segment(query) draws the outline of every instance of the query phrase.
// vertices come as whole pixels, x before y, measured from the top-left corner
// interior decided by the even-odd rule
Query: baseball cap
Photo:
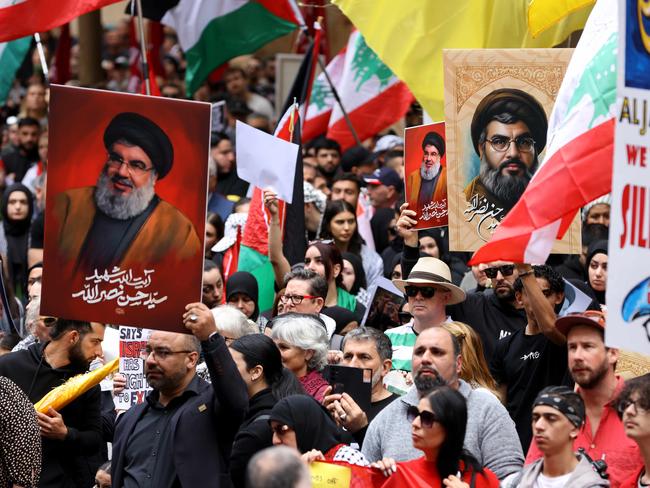
[[[577,325],[585,325],[594,327],[604,332],[606,325],[606,318],[604,312],[593,310],[586,310],[588,311],[577,313],[572,313],[558,319],[555,324],[557,330],[566,336],[571,329],[573,327]]]
[[[377,142],[373,150],[374,153],[378,153],[382,152],[387,151],[395,147],[404,145],[404,140],[400,137],[392,134],[388,134],[380,138]]]
[[[402,184],[402,181],[398,174],[391,168],[387,167],[383,167],[376,170],[369,176],[364,177],[365,182],[371,185],[378,185],[393,186],[399,190]]]

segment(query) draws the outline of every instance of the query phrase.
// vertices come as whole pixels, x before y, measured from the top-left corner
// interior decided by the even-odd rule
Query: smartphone
[[[363,411],[368,411],[371,405],[372,373],[372,369],[367,369],[338,365],[327,365],[322,372],[325,379],[332,387],[332,393],[348,393]]]

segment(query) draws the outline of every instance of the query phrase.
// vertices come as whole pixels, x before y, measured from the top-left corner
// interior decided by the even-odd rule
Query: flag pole
[[[145,84],[146,94],[151,96],[151,88],[150,84],[146,45],[144,28],[143,23],[142,4],[141,0],[136,0],[137,6],[138,24],[138,28],[140,32],[140,47],[141,51],[142,71],[143,77]]]
[[[318,62],[321,69],[324,74],[327,81],[331,89],[336,101],[339,106],[344,117],[346,123],[356,142],[357,146],[361,146],[362,144],[355,130],[347,112],[344,107],[337,91],[328,73],[327,72],[326,67],[319,56],[318,58]]]
[[[34,33],[34,38],[36,42],[38,54],[43,72],[45,84],[49,86],[49,71],[45,57],[44,51],[39,32]]]

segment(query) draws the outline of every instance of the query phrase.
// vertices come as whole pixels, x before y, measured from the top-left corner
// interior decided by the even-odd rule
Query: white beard
[[[436,165],[429,170],[428,171],[426,167],[423,163],[421,166],[420,174],[422,179],[427,181],[431,180],[437,176],[440,170],[440,163],[437,163]]]
[[[110,183],[110,179],[104,169],[101,173],[98,179],[94,196],[95,202],[98,208],[104,213],[110,217],[120,220],[126,220],[134,217],[142,213],[148,206],[155,194],[154,185],[154,179],[151,175],[149,181],[145,186],[139,188],[133,188],[131,192],[128,196],[120,195],[113,192],[109,187]]]

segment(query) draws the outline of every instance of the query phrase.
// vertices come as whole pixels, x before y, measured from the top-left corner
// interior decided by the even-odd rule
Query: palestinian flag
[[[302,17],[294,0],[142,0],[143,15],[149,19],[158,21],[175,29],[187,60],[186,81],[188,95],[194,93],[211,72],[234,57],[255,52],[269,42],[293,31],[303,24]],[[131,12],[131,6],[127,6],[127,13]]]
[[[405,115],[414,99],[406,84],[399,80],[368,46],[359,31],[353,31],[348,41],[342,75],[336,87],[343,105],[349,116],[355,130],[362,141],[378,133],[393,124]],[[339,105],[335,104],[333,108],[328,127],[327,137],[336,140],[343,151],[357,144],[347,125]]]
[[[48,31],[84,14],[114,3],[120,0],[0,0],[0,43],[32,35],[38,32]]]
[[[303,125],[303,141],[308,141],[327,133],[329,121],[332,113],[333,108],[336,103],[335,96],[327,79],[325,73],[320,73],[313,84],[310,102],[306,114],[306,118]],[[342,75],[345,62],[345,53],[348,47],[344,47],[330,62],[326,67],[326,71],[332,83],[335,87],[339,86]]]
[[[616,2],[600,0],[593,9],[573,55],[557,97],[549,123],[547,151],[545,158],[519,201],[500,224],[489,242],[476,252],[469,264],[475,264],[499,260],[530,263],[545,263],[555,239],[564,236],[578,210],[587,203],[611,191],[617,71],[617,17],[615,13]]]
[[[22,64],[30,47],[32,38],[30,37],[26,37],[12,41],[0,43],[0,106],[4,104],[13,84],[16,72]]]

